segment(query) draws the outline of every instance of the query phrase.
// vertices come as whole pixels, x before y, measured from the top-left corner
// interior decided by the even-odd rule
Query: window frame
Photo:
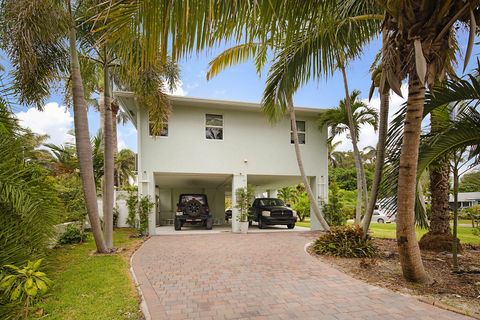
[[[299,140],[299,145],[306,145],[307,143],[307,121],[305,120],[296,120],[297,128],[297,134],[299,137],[301,133],[302,134],[304,135],[304,143],[301,143]],[[293,146],[294,142],[293,137],[293,129],[290,121],[290,128],[291,126],[290,133],[290,142]],[[304,124],[304,130],[302,131],[298,130],[298,124],[299,122],[303,122]]]
[[[205,113],[204,120],[204,128],[203,132],[204,136],[204,139],[208,141],[224,141],[225,139],[225,121],[224,114],[222,113]],[[216,139],[208,138],[206,132],[207,128],[217,128],[221,129],[222,134],[222,138],[220,139]],[[207,122],[207,116],[220,116],[222,120],[222,124],[221,126],[213,125],[208,125]]]

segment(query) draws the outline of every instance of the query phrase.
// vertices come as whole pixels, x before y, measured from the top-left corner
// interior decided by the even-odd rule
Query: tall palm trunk
[[[113,247],[113,214],[114,180],[114,161],[112,125],[111,93],[109,77],[108,56],[106,55],[104,67],[104,133],[103,135],[104,139],[104,165],[103,188],[103,204],[104,226],[104,230],[106,246],[110,249]]]
[[[448,157],[442,157],[429,167],[431,202],[431,213],[429,230],[421,239],[419,243],[421,248],[442,251],[448,251],[452,246],[453,238],[451,234],[450,221],[449,193],[450,189],[450,167]],[[445,128],[445,118],[448,114],[448,108],[441,109],[431,113],[431,133],[434,134],[439,132]]]
[[[72,90],[74,113],[74,124],[77,153],[78,160],[87,210],[98,253],[106,253],[108,250],[103,239],[100,220],[98,213],[98,208],[93,170],[92,152],[89,133],[87,111],[87,107],[84,96],[83,82],[80,71],[80,66],[78,58],[78,53],[76,47],[76,33],[72,16],[72,25],[69,31],[70,50],[71,60],[71,72]],[[70,0],[68,0],[68,4],[71,14]]]
[[[305,173],[299,145],[297,125],[296,124],[296,117],[293,102],[291,97],[288,97],[288,110],[290,118],[293,136],[295,152],[300,173],[308,196],[315,215],[318,220],[325,231],[331,230],[328,224],[321,213],[318,205],[318,201],[313,194],[310,184]]]
[[[355,217],[355,224],[360,224],[361,218],[362,196],[362,190],[365,194],[363,196],[366,201],[368,198],[366,187],[366,181],[364,188],[365,171],[364,173],[363,163],[358,146],[358,138],[356,133],[352,110],[351,105],[350,92],[349,94],[348,81],[345,69],[345,65],[342,63],[340,67],[342,73],[346,97],[345,100],[345,106],[347,113],[350,134],[352,142],[353,149],[355,161],[357,181],[357,197]]]
[[[118,152],[118,141],[117,122],[117,118],[119,110],[119,106],[118,105],[115,101],[112,101],[111,106],[112,118],[112,122],[113,150],[115,156],[115,158]]]
[[[366,239],[377,199],[384,166],[386,141],[388,129],[389,98],[389,91],[385,92],[380,92],[380,103],[379,136],[376,149],[375,169],[370,198],[367,206],[363,222],[363,235]]]
[[[419,80],[417,75],[412,73],[409,80],[409,91],[404,129],[404,133],[400,157],[397,200],[397,219],[396,230],[397,242],[400,260],[404,277],[409,281],[418,282],[427,282],[429,278],[425,271],[422,260],[419,246],[416,238],[414,213],[416,189],[416,174],[422,121],[425,95],[425,87]]]

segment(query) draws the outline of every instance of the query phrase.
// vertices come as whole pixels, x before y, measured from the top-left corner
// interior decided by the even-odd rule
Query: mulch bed
[[[403,279],[395,239],[373,239],[379,250],[379,255],[374,258],[340,258],[316,255],[309,249],[310,253],[353,277],[377,286],[386,288],[406,294],[423,297],[460,310],[469,315],[480,319],[480,247],[465,245],[459,257],[459,262],[461,273],[452,273],[452,253],[444,252],[421,251],[425,268],[432,279],[434,283],[422,285],[409,283]]]

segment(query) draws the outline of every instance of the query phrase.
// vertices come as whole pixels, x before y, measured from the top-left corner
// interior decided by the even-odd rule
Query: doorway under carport
[[[224,226],[228,225],[225,220],[225,202],[226,197],[231,198],[233,215],[231,222],[233,232],[237,223],[235,204],[236,202],[235,195],[232,191],[244,186],[248,183],[254,187],[256,196],[269,196],[276,197],[276,190],[284,186],[295,185],[302,181],[301,177],[297,176],[261,175],[251,175],[217,174],[207,173],[203,174],[181,173],[154,173],[156,207],[155,205],[155,224],[156,228],[162,227],[162,230],[166,230],[165,226],[169,226],[173,231],[173,225],[178,202],[180,194],[189,193],[197,193],[206,194],[214,223],[214,229],[223,226],[222,230],[229,230]],[[316,193],[323,195],[322,186],[318,185],[316,177],[310,177],[310,181],[314,183],[313,185]]]

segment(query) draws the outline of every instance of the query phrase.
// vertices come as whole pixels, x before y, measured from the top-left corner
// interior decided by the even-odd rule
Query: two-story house
[[[155,234],[158,226],[172,224],[179,195],[183,193],[205,193],[208,198],[211,212],[213,212],[215,224],[224,223],[225,197],[231,195],[233,212],[232,225],[233,232],[238,230],[235,190],[248,184],[253,185],[257,193],[268,193],[274,197],[278,188],[302,182],[299,172],[293,144],[290,123],[287,117],[277,123],[271,124],[261,110],[260,104],[171,96],[172,112],[159,137],[152,134],[148,113],[137,101],[132,93],[116,91],[115,96],[137,129],[138,139],[138,185],[140,194],[147,195],[156,200],[155,212],[151,214],[149,221],[149,234]],[[327,167],[327,129],[320,130],[316,122],[321,109],[309,108],[296,108],[297,123],[304,166],[314,193],[320,203],[326,200],[328,194]],[[321,229],[320,224],[312,213],[312,229]]]

